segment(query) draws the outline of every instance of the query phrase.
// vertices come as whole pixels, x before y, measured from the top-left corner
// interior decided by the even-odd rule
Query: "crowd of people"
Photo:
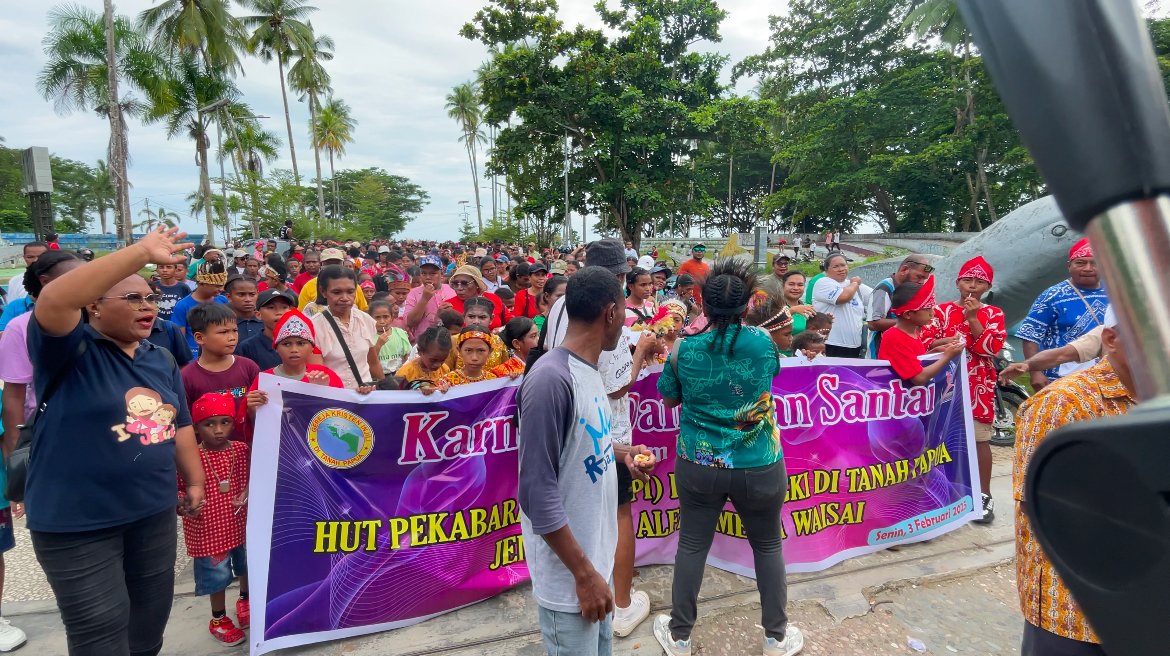
[[[259,373],[361,392],[414,389],[428,395],[488,379],[525,377],[519,392],[519,498],[526,552],[544,640],[550,654],[607,654],[614,635],[629,635],[652,610],[648,593],[634,588],[633,482],[654,469],[653,453],[633,443],[629,391],[647,365],[662,366],[658,388],[668,406],[681,407],[675,481],[682,515],[670,613],[653,621],[653,633],[669,655],[689,655],[699,589],[719,513],[729,500],[740,514],[756,559],[765,655],[800,653],[804,634],[787,621],[785,575],[779,525],[787,481],[771,389],[783,356],[806,361],[868,357],[888,360],[899,378],[922,385],[962,352],[967,355],[984,524],[992,521],[990,439],[997,373],[993,361],[1008,336],[1002,311],[982,300],[995,282],[992,265],[978,256],[961,267],[952,300],[938,305],[931,261],[924,255],[908,255],[891,275],[872,288],[851,275],[845,254],[830,250],[811,279],[793,268],[782,249],[762,278],[740,259],[709,260],[701,243],[677,266],[613,238],[577,246],[442,244],[430,241],[298,241],[287,226],[278,240],[259,241],[249,248],[189,245],[170,227],[95,261],[36,242],[25,245],[26,272],[0,318],[0,372],[6,457],[22,442],[20,426],[31,426],[36,449],[20,499],[0,508],[0,553],[13,547],[12,518],[26,516],[34,550],[57,598],[71,653],[158,653],[172,600],[178,518],[194,565],[197,594],[210,596],[209,634],[222,645],[242,644],[249,621],[245,527],[254,414],[267,400]],[[1004,377],[1029,372],[1043,396],[1022,409],[1018,472],[1047,428],[1064,422],[1060,409],[1082,378],[1108,379],[1112,415],[1127,382],[1089,245],[1082,241],[1069,256],[1070,278],[1042,294],[1018,332],[1028,362],[1005,369]],[[1038,594],[1029,627],[1090,643],[1088,628],[1054,622],[1053,574],[1021,566],[1020,590]],[[23,644],[25,633],[0,618],[0,651]],[[1043,561],[1017,505],[1021,554]],[[234,582],[239,588],[231,617],[226,593]],[[919,357],[934,352],[944,357],[924,367]],[[1100,354],[1113,358],[1087,370]]]

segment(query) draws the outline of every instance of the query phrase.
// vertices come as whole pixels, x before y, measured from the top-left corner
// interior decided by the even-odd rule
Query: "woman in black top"
[[[28,326],[28,342],[42,414],[36,420],[25,498],[33,548],[54,592],[66,630],[69,653],[87,655],[155,655],[160,650],[173,599],[176,549],[176,464],[188,486],[178,506],[186,514],[197,515],[204,501],[204,478],[178,367],[168,351],[146,342],[157,315],[158,296],[138,273],[147,264],[182,264],[183,234],[176,228],[160,227],[133,245],[79,267],[44,286]]]

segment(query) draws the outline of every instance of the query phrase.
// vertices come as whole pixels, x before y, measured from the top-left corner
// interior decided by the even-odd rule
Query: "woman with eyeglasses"
[[[466,265],[458,268],[453,272],[448,284],[455,291],[455,295],[447,299],[439,307],[439,311],[449,308],[461,314],[464,314],[464,303],[475,298],[485,298],[491,301],[494,308],[489,326],[491,330],[501,327],[513,317],[496,294],[488,292],[479,270],[473,266]]]
[[[838,252],[828,254],[823,263],[824,275],[814,285],[812,303],[815,311],[832,315],[833,325],[826,342],[826,355],[830,357],[849,358],[861,358],[862,330],[866,314],[861,292],[862,283],[859,277],[848,278],[848,263],[844,255]]]
[[[168,352],[145,341],[157,315],[158,296],[138,273],[147,264],[182,264],[182,250],[192,247],[177,228],[162,226],[147,234],[141,241],[61,275],[43,288],[28,325],[28,340],[38,398],[43,407],[35,422],[33,448],[24,496],[34,551],[55,595],[66,630],[70,655],[156,655],[160,650],[173,599],[176,550],[176,467],[188,486],[179,503],[180,512],[197,516],[203,504],[205,482],[178,367]]]

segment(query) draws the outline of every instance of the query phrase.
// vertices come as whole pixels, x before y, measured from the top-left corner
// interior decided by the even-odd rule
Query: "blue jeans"
[[[243,577],[247,576],[246,546],[242,544],[227,553],[226,557],[217,564],[214,557],[194,557],[195,596],[209,595],[225,591],[235,577]]]
[[[612,613],[600,622],[588,622],[578,613],[569,613],[550,610],[538,605],[540,630],[549,656],[611,656],[613,635],[612,621],[613,617]]]

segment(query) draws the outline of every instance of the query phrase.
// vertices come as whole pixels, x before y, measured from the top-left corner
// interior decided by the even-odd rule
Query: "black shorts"
[[[632,484],[632,476],[628,468],[624,463],[619,461],[615,463],[617,473],[618,505],[626,504],[632,502],[633,497]]]

